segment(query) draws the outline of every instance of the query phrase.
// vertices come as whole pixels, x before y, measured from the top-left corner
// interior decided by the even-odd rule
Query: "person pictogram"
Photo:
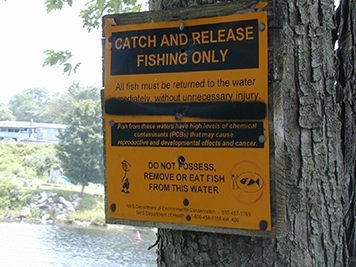
[[[121,163],[122,168],[124,172],[124,175],[121,181],[122,187],[122,188],[121,192],[126,193],[130,193],[129,190],[129,184],[130,186],[129,178],[127,174],[129,170],[129,166],[130,167],[132,166],[125,160],[124,159]]]

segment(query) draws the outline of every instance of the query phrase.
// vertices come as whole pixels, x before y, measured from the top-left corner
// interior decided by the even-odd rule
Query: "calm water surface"
[[[146,249],[154,243],[156,239],[154,231],[148,228],[123,227],[118,229],[94,228],[84,228],[63,226],[0,222],[0,267],[21,266],[33,266],[69,266],[67,267],[93,266],[97,267],[102,266],[156,266],[156,261],[155,248],[148,250]],[[135,240],[136,229],[140,231],[142,241]]]

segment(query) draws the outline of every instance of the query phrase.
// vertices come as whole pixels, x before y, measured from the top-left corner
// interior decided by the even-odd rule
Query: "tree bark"
[[[269,28],[271,41],[274,45],[273,52],[270,56],[270,90],[273,95],[278,95],[279,115],[285,140],[285,167],[282,171],[286,179],[287,199],[287,223],[289,228],[287,236],[278,239],[249,237],[173,230],[159,229],[158,256],[157,262],[159,266],[349,266],[353,247],[355,224],[355,161],[356,157],[355,94],[355,34],[349,33],[352,29],[352,11],[355,16],[355,5],[352,0],[345,0],[339,13],[341,45],[339,54],[339,91],[335,85],[336,70],[332,38],[334,28],[334,0],[281,0],[270,1],[271,21]],[[225,1],[201,0],[150,0],[150,10],[160,10],[201,5]],[[339,98],[342,91],[344,98]],[[202,16],[205,10],[201,8]]]
[[[83,197],[84,195],[84,190],[86,185],[84,184],[82,184],[81,188],[80,197]]]
[[[346,241],[349,253],[352,258],[353,264],[356,264],[356,241],[355,237],[356,225],[356,198],[355,194],[356,180],[356,60],[356,51],[355,47],[356,43],[356,29],[355,25],[356,11],[356,2],[352,0],[342,0],[338,8],[336,16],[337,28],[336,36],[334,38],[338,40],[337,63],[337,79],[338,99],[342,104],[342,114],[341,118],[343,127],[342,132],[342,136],[344,160],[345,179],[347,188],[344,201],[345,205],[344,209],[345,215]]]

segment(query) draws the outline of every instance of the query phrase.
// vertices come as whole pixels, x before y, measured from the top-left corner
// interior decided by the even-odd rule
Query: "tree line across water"
[[[59,143],[55,145],[55,153],[61,168],[66,176],[70,177],[72,182],[82,185],[82,189],[91,182],[94,183],[103,183],[103,152],[101,110],[100,97],[100,89],[92,87],[81,87],[78,85],[73,85],[64,93],[51,93],[44,89],[38,88],[32,89],[28,89],[11,97],[7,105],[3,104],[0,107],[0,120],[34,121],[34,122],[57,123],[66,124],[67,128],[59,134]]]

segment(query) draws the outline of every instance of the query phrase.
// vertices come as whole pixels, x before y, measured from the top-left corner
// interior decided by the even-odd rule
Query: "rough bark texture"
[[[273,95],[278,95],[278,109],[284,114],[280,114],[282,128],[274,131],[283,131],[285,142],[285,158],[286,166],[283,170],[287,186],[287,217],[289,229],[287,236],[278,239],[246,237],[159,229],[158,256],[158,266],[333,266],[348,266],[350,262],[350,255],[355,223],[353,217],[355,213],[354,209],[355,153],[355,79],[354,56],[355,35],[345,37],[344,52],[340,52],[339,57],[343,74],[339,78],[344,93],[343,102],[338,102],[335,83],[334,53],[332,39],[332,33],[335,27],[333,19],[334,9],[332,0],[281,0],[270,1],[271,11],[270,38],[275,46],[270,57],[270,85]],[[190,0],[151,0],[150,8],[155,10],[184,7],[224,1]],[[355,4],[352,9],[351,1],[344,1],[345,8],[341,12],[342,22],[341,31],[353,28],[351,11],[355,13]],[[348,214],[344,224],[344,212]]]
[[[337,54],[338,71],[337,80],[337,84],[339,92],[339,100],[342,104],[342,118],[343,128],[342,132],[343,144],[344,162],[345,180],[348,187],[345,196],[345,214],[346,240],[350,255],[352,255],[353,264],[356,265],[356,242],[355,238],[356,224],[355,218],[356,214],[356,198],[355,194],[356,180],[356,60],[356,28],[355,24],[356,18],[356,2],[351,0],[343,0],[340,5],[337,11],[336,20],[338,28],[335,39],[338,39],[338,44],[339,48]]]

